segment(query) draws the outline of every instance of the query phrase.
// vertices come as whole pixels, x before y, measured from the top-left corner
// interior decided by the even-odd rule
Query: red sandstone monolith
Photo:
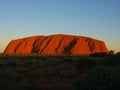
[[[14,40],[11,41],[8,45],[4,52],[6,54],[28,54],[35,53],[43,55],[59,55],[63,54],[78,55],[86,54],[87,55],[94,53],[100,53],[105,52],[103,53],[108,53],[108,49],[106,47],[105,43],[103,41],[83,36],[66,35],[62,34],[55,34],[57,35],[43,36],[34,36],[20,39]]]

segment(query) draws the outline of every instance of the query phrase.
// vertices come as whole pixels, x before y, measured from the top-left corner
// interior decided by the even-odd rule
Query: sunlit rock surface
[[[100,52],[108,53],[108,49],[106,47],[105,43],[103,41],[87,37],[83,36],[68,35],[60,34],[55,34],[57,35],[43,36],[35,36],[24,38],[13,40],[9,43],[4,52],[6,54],[26,54],[37,53],[43,55],[56,55],[67,54],[76,55],[89,54],[87,55],[94,53],[102,53]]]

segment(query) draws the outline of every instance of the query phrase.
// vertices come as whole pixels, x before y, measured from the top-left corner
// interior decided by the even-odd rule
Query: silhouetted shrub
[[[116,66],[120,65],[120,55],[118,54],[116,54],[116,55],[108,57],[103,60],[101,60],[101,64],[111,66]]]
[[[19,88],[21,87],[21,81],[22,81],[21,75],[19,73],[13,72],[9,70],[3,71],[0,72],[0,88],[1,90],[16,90],[17,89],[20,90]],[[22,90],[22,89],[21,90]]]
[[[110,50],[109,52],[109,56],[115,55],[115,51],[114,50]]]
[[[87,59],[86,57],[86,59],[82,58],[79,60],[78,61],[77,65],[78,71],[85,71],[95,66],[96,65],[96,61],[91,59]]]
[[[117,52],[116,55],[120,55],[120,52]]]
[[[104,57],[108,55],[109,54],[103,52],[101,53],[96,53],[90,54],[90,56],[95,57]]]
[[[70,62],[66,62],[58,65],[60,66],[58,67],[59,69],[58,68],[59,76],[62,78],[70,78],[74,77],[77,73],[77,69],[75,65],[76,64],[68,63]]]
[[[90,71],[87,76],[82,77],[78,80],[76,82],[74,85],[75,86],[75,90],[120,90],[120,85],[119,87],[120,83],[120,66],[118,67],[113,67],[115,68],[111,67],[103,66],[98,66],[97,68]]]

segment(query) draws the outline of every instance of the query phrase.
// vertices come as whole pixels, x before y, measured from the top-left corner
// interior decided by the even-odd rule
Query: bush
[[[103,52],[99,53],[95,53],[89,55],[91,56],[94,57],[104,57],[108,55],[107,53]]]
[[[120,55],[120,52],[117,52],[116,55]]]
[[[115,51],[114,50],[110,50],[109,53],[110,56],[115,55]]]
[[[20,75],[11,71],[5,70],[7,71],[1,71],[0,74],[0,89],[3,90],[12,89],[10,90],[15,90],[20,88],[22,79]]]
[[[79,71],[84,71],[88,70],[96,65],[96,61],[95,60],[84,58],[86,59],[82,58],[84,59],[80,58],[82,59],[78,60],[77,67]]]
[[[116,66],[120,65],[120,55],[118,54],[116,54],[116,55],[108,57],[103,60],[101,60],[101,64],[109,66]]]
[[[88,74],[88,75],[85,76],[80,78],[80,79],[76,81],[74,87],[75,85],[75,90],[120,90],[120,85],[119,87],[120,81],[120,66],[116,67],[100,66],[99,66],[95,69],[91,70]]]

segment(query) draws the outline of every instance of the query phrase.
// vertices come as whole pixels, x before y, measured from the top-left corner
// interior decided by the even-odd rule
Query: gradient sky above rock
[[[0,0],[0,52],[2,52],[10,41],[14,39],[25,37],[38,35],[42,35],[59,34],[59,33],[77,35],[90,37],[98,39],[105,41],[106,44],[109,50],[111,49],[116,51],[116,52],[120,50],[120,39],[119,41],[120,35],[120,0]]]

